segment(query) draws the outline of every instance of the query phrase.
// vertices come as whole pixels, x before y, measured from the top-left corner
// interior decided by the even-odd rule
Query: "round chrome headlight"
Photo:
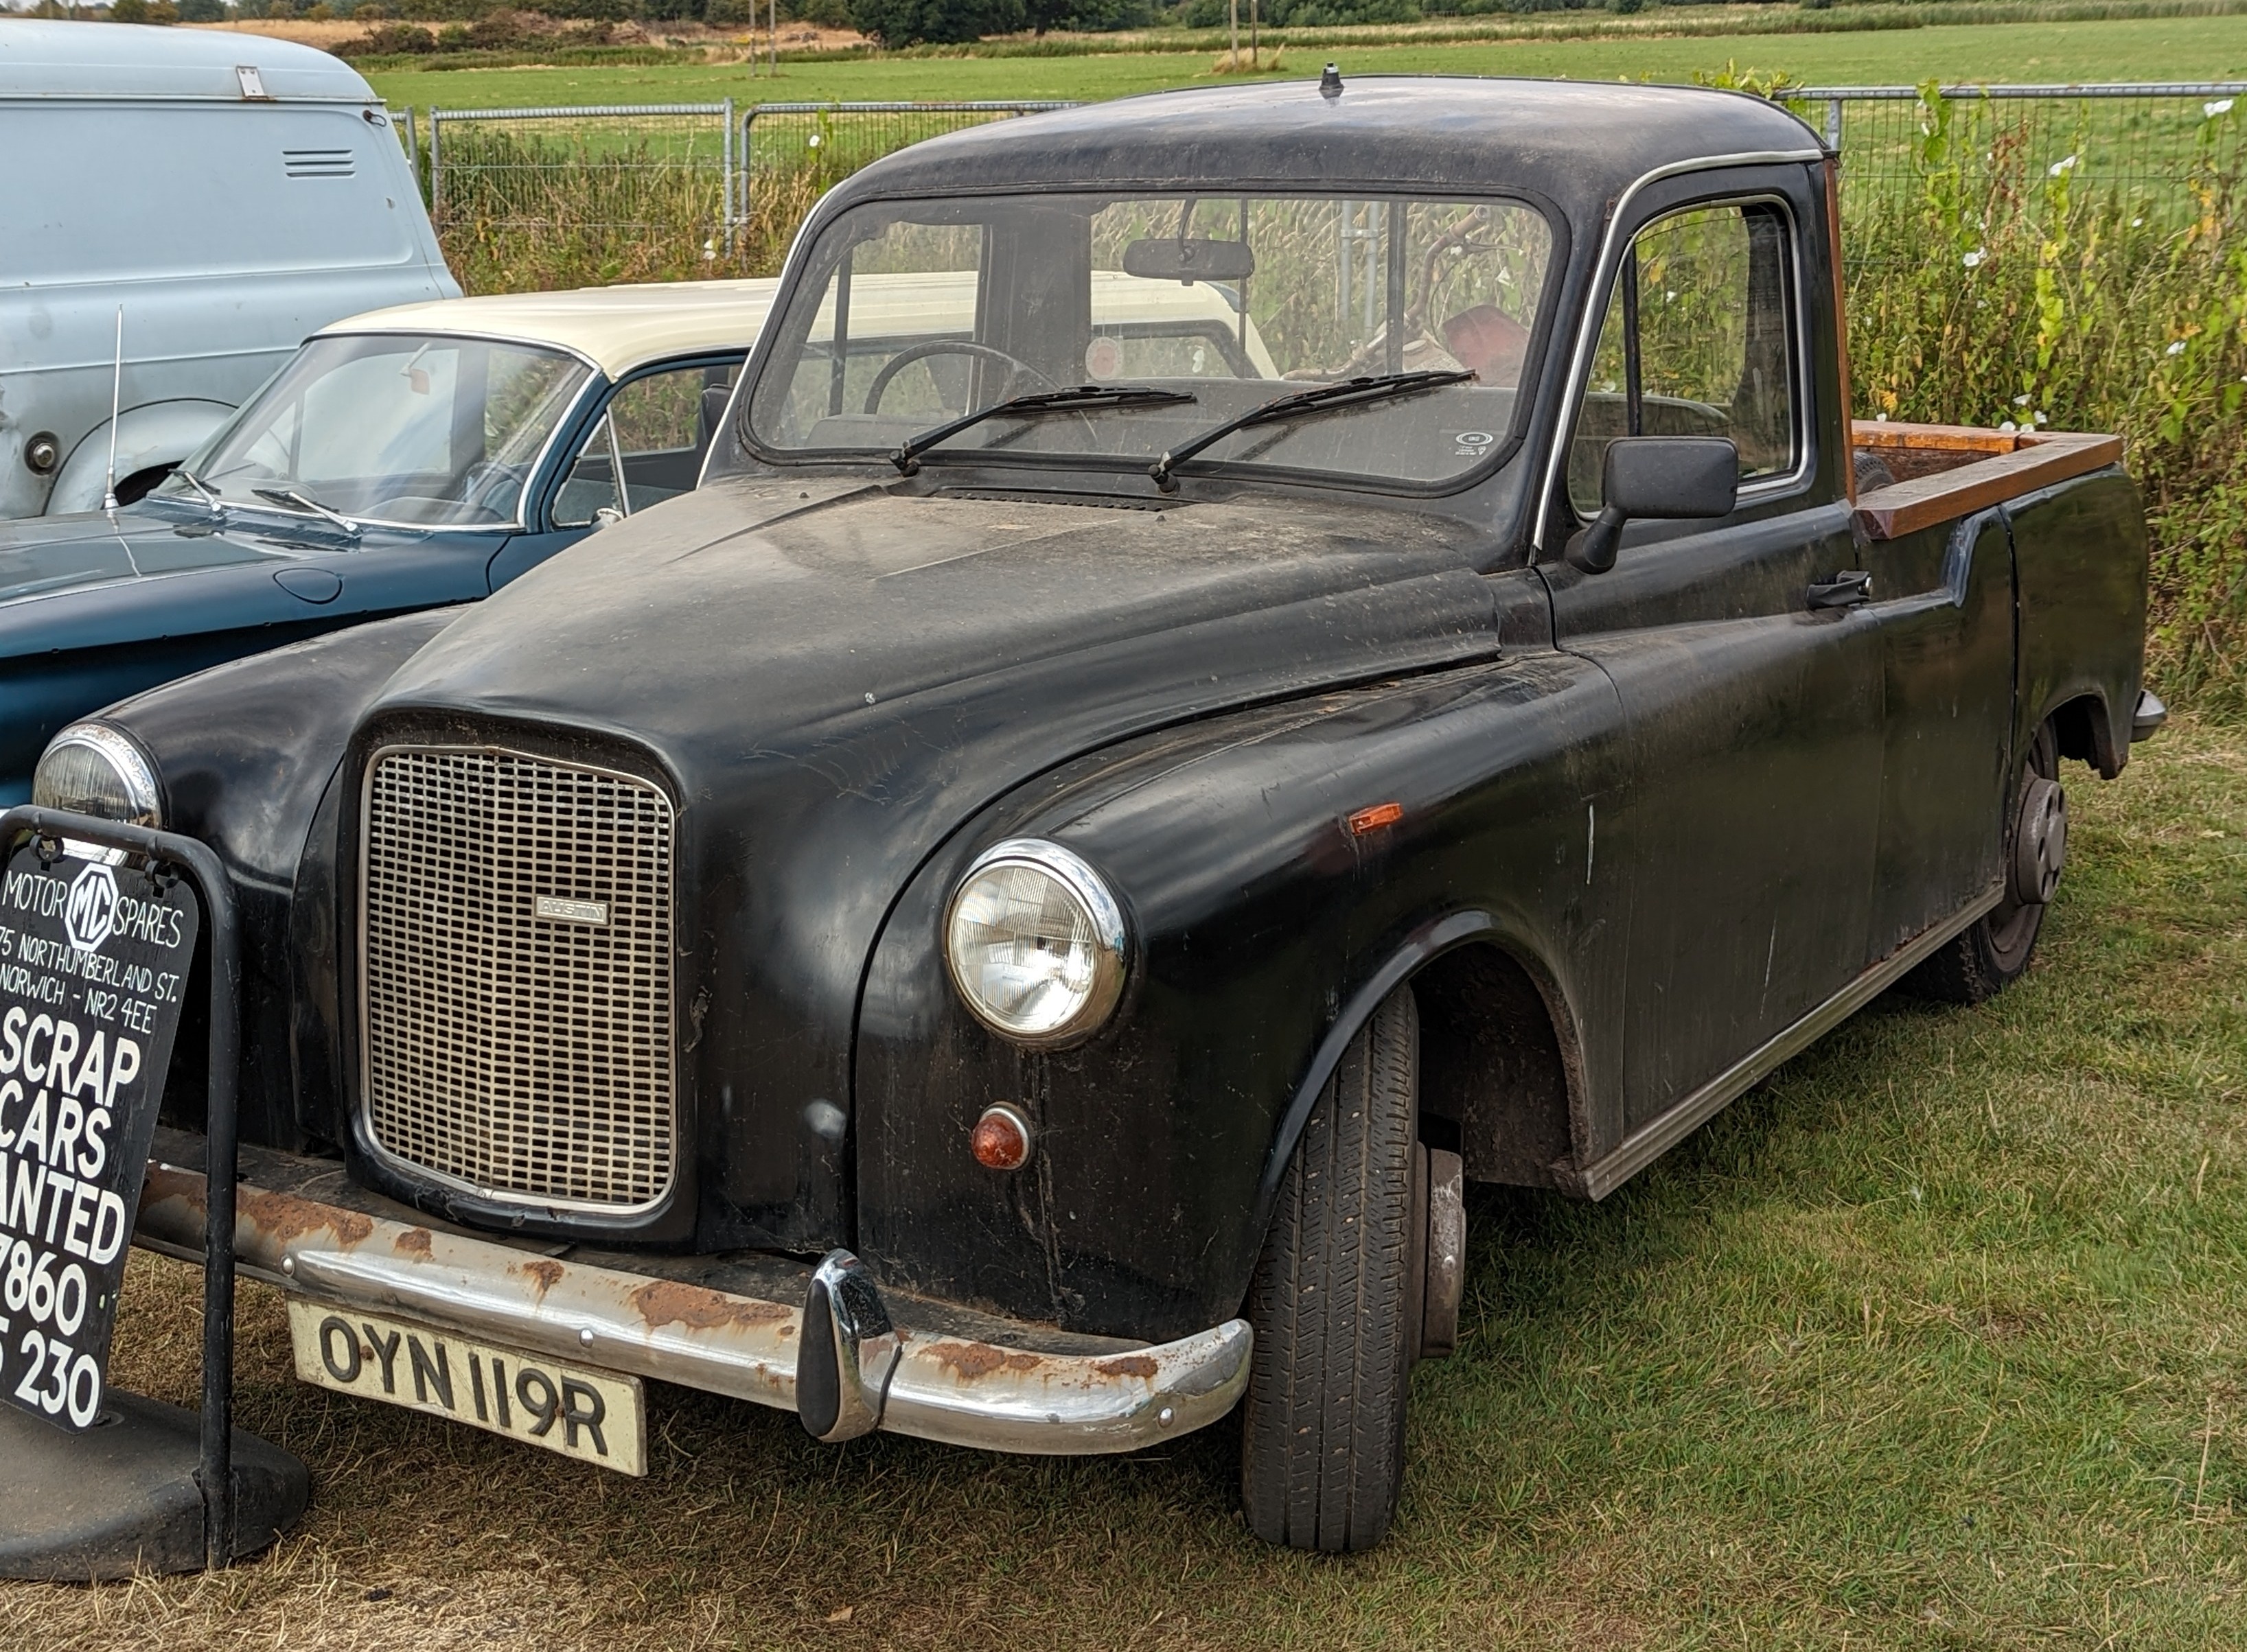
[[[1125,972],[1126,931],[1121,908],[1092,868],[1071,851],[1042,839],[1015,839],[998,843],[976,859],[952,898],[946,919],[946,959],[955,988],[975,1015],[1001,1036],[1033,1048],[1058,1048],[1089,1036],[1107,1018],[1121,994]]]
[[[140,747],[120,731],[101,723],[83,722],[65,727],[48,744],[35,771],[31,801],[35,805],[151,827],[160,827],[160,797],[154,770]]]

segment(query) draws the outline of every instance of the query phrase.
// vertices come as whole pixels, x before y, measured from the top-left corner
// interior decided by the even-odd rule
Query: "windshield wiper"
[[[227,502],[213,488],[183,465],[174,467],[172,474],[194,488],[214,515],[222,517],[227,509]]]
[[[1286,420],[1306,413],[1363,404],[1474,379],[1473,371],[1463,370],[1425,370],[1356,378],[1280,396],[1218,426],[1164,454],[1147,472],[1161,490],[1166,493],[1177,491],[1176,468],[1222,439],[1245,428]]]
[[[325,518],[355,537],[361,533],[361,525],[351,518],[321,503],[298,489],[259,487],[252,489],[259,497],[278,504],[291,506]]]
[[[1198,399],[1190,393],[1147,386],[1086,386],[1013,397],[911,437],[889,456],[903,475],[915,474],[920,454],[986,420],[1001,417],[1029,418],[1052,412],[1078,411],[1093,408],[1151,406],[1192,402]]]

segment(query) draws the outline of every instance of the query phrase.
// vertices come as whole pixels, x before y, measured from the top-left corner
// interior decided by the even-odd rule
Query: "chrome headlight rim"
[[[942,945],[947,973],[958,998],[977,1021],[994,1034],[1020,1048],[1040,1051],[1065,1048],[1086,1041],[1106,1023],[1121,998],[1129,972],[1130,930],[1123,908],[1097,871],[1076,852],[1048,839],[1022,837],[1005,840],[981,851],[961,875],[946,905],[942,922]],[[994,1016],[964,978],[953,940],[960,905],[979,877],[990,870],[1008,866],[1028,867],[1050,877],[1075,900],[1089,921],[1096,944],[1094,980],[1087,996],[1065,1022],[1042,1032],[1011,1027]]]
[[[153,764],[140,745],[124,732],[105,722],[88,720],[66,725],[45,745],[34,775],[33,802],[46,807],[61,807],[39,798],[40,778],[51,757],[61,748],[74,746],[92,752],[102,760],[117,779],[133,813],[122,823],[161,829],[163,823],[162,794]]]

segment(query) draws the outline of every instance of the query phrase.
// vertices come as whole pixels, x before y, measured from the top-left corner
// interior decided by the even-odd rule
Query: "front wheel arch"
[[[1441,969],[1472,948],[1495,952],[1532,984],[1542,1002],[1559,1062],[1568,1153],[1580,1159],[1585,1154],[1588,1111],[1580,1043],[1573,1018],[1553,978],[1507,943],[1499,926],[1488,912],[1469,910],[1431,919],[1410,932],[1380,966],[1361,979],[1327,1030],[1281,1116],[1259,1183],[1251,1232],[1261,1235],[1269,1230],[1281,1186],[1313,1108],[1354,1039],[1400,985],[1418,981],[1425,972]]]

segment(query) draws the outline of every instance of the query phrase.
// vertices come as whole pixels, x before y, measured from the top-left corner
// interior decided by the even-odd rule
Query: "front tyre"
[[[1420,1329],[1412,1289],[1418,1038],[1416,1006],[1409,986],[1391,993],[1351,1043],[1314,1106],[1285,1178],[1248,1298],[1247,1315],[1254,1332],[1251,1378],[1243,1405],[1242,1499],[1249,1528],[1273,1544],[1333,1553],[1373,1547],[1386,1534],[1401,1487],[1409,1376]]]
[[[2018,979],[2027,969],[2048,905],[2055,894],[2066,855],[2066,797],[2058,782],[2059,752],[2056,731],[2048,720],[2033,739],[2017,785],[2005,838],[2005,887],[2000,904],[1916,967],[1904,980],[1906,990],[1938,1001],[1970,1005],[1985,1001]]]

